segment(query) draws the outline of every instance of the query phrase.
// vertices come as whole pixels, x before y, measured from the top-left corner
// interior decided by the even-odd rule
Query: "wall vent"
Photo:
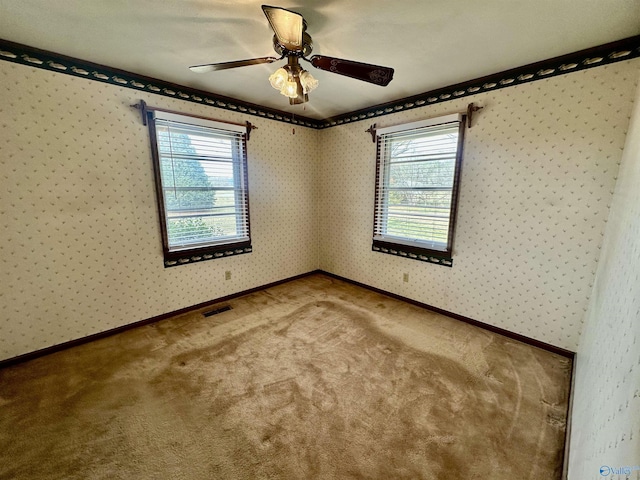
[[[203,316],[205,317],[209,317],[232,309],[232,307],[228,305],[207,312],[203,312]]]

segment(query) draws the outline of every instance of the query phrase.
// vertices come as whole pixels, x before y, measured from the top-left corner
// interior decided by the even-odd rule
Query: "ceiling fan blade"
[[[298,51],[303,49],[303,32],[306,26],[302,15],[283,8],[270,6],[266,5],[262,5],[262,9],[270,24],[274,32],[279,43],[288,50],[293,51]]]
[[[393,77],[394,69],[392,68],[341,59],[319,55],[314,55],[309,59],[313,66],[319,69],[339,74],[378,85],[385,86],[389,84]]]
[[[195,72],[202,73],[221,70],[233,68],[274,62],[280,59],[275,57],[263,57],[244,60],[225,62],[210,64],[192,66],[188,67]]]

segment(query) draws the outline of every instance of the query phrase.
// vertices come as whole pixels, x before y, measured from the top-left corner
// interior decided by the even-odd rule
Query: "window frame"
[[[154,179],[160,224],[164,261],[166,267],[229,256],[244,253],[251,253],[252,247],[250,221],[250,209],[247,158],[247,127],[234,124],[215,121],[204,117],[156,109],[146,111],[151,147],[151,152],[154,174]],[[239,162],[233,162],[234,182],[234,195],[243,194],[245,198],[244,207],[246,214],[246,235],[239,240],[213,241],[205,245],[199,244],[192,247],[175,248],[170,246],[167,222],[167,211],[163,192],[165,188],[163,184],[156,121],[156,115],[160,115],[161,119],[181,123],[187,126],[205,127],[237,133],[238,138],[242,145],[241,152],[232,152],[233,157],[239,153]],[[236,210],[236,215],[243,213]],[[240,187],[236,187],[239,179]]]
[[[452,114],[375,130],[376,132],[376,159],[373,237],[372,250],[448,266],[452,266],[452,259],[456,224],[463,154],[466,114]],[[449,210],[449,224],[446,249],[442,250],[428,247],[427,242],[416,239],[408,241],[402,238],[380,233],[381,225],[381,218],[388,209],[388,198],[383,198],[383,191],[386,187],[380,183],[389,180],[385,175],[391,158],[385,155],[383,144],[385,136],[394,133],[416,131],[422,128],[457,123],[458,123],[458,135],[451,194],[451,204]]]

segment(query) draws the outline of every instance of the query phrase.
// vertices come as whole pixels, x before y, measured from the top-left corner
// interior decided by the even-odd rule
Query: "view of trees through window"
[[[212,138],[201,139],[197,136],[158,126],[157,133],[165,207],[167,218],[167,231],[170,245],[186,245],[199,243],[236,234],[236,217],[231,142],[225,139],[215,140],[218,157],[212,158],[206,150],[211,148]],[[225,152],[221,157],[219,152]]]
[[[405,140],[400,139],[390,143],[388,162],[386,166],[387,189],[386,234],[409,239],[423,239],[446,244],[448,235],[457,142],[457,132],[429,136],[427,140],[422,137]]]

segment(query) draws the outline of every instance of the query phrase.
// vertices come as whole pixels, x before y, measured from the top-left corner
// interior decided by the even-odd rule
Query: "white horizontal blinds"
[[[449,122],[392,131],[379,135],[378,139],[379,171],[374,239],[421,247],[445,252],[448,248],[459,131],[458,115],[446,118]]]
[[[217,123],[157,111],[155,122],[169,251],[177,251],[188,248],[249,241],[248,195],[246,181],[245,136],[239,129],[231,130],[218,128]],[[193,120],[199,121],[197,125],[191,124]]]

